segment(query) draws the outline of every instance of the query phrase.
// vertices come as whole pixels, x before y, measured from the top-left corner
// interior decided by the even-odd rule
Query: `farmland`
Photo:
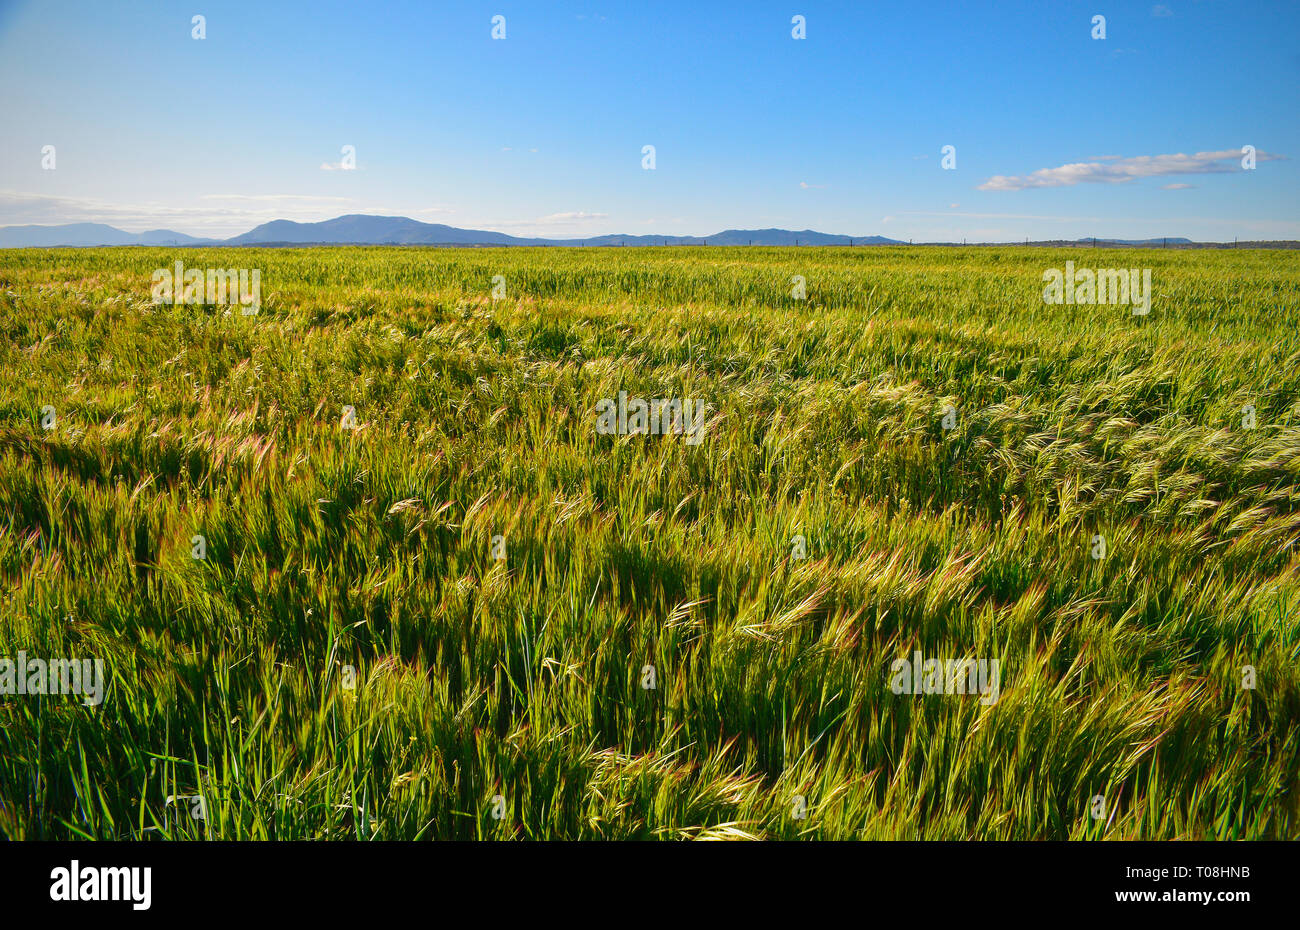
[[[542,839],[1223,839],[1300,837],[1300,254],[1294,251],[977,248],[422,249],[355,248],[6,250],[0,254],[0,656],[102,659],[106,687],[98,704],[67,695],[0,694],[0,833],[11,838]],[[1151,269],[1150,308],[1043,302],[1043,273],[1070,260],[1082,268]],[[179,261],[189,268],[258,269],[260,308],[153,302],[150,275]],[[892,663],[913,658],[998,662],[999,694],[897,693]],[[703,435],[597,429],[597,409],[627,398],[697,400]]]

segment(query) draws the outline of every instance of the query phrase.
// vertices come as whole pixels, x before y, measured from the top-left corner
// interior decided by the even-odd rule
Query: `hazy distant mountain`
[[[810,230],[796,231],[770,228],[754,230],[729,229],[706,237],[647,235],[607,235],[581,240],[568,240],[568,242],[581,241],[588,245],[706,245],[760,245],[764,246],[894,244],[901,244],[897,241],[878,236],[860,237],[826,234]],[[542,240],[548,245],[560,240]]]
[[[1029,240],[1025,239],[993,242],[958,242],[952,241],[917,243],[935,246],[1020,246],[1066,248],[1107,248],[1136,247],[1159,248],[1163,247],[1194,248],[1231,248],[1236,243],[1199,242],[1183,237],[1161,237],[1138,240],[1130,240],[1086,237],[1077,239]],[[1256,241],[1251,243],[1241,242],[1239,247],[1294,247],[1287,241]]]
[[[727,230],[708,238],[709,245],[746,245],[752,240],[755,245],[806,245],[899,244],[899,241],[879,236],[857,237],[821,233],[811,230],[793,231],[773,228],[757,230]]]
[[[223,240],[208,238],[200,238],[191,236],[171,230],[161,229],[148,231],[138,234],[136,244],[152,246],[187,245],[208,245],[219,244]]]
[[[380,244],[485,244],[503,245],[538,244],[544,240],[523,239],[500,233],[460,229],[438,224],[427,224],[404,217],[389,217],[366,215],[346,215],[322,222],[302,223],[282,220],[272,221],[225,241],[230,245],[247,245],[263,243]]]
[[[710,236],[611,235],[566,239],[524,238],[497,232],[466,229],[420,222],[409,218],[366,215],[348,215],[309,224],[277,219],[225,240],[198,238],[170,230],[154,230],[135,235],[107,225],[86,223],[55,226],[0,226],[0,247],[112,246],[141,245],[149,246],[355,244],[533,246],[749,245],[772,246],[878,245],[903,244],[899,241],[879,236],[854,237],[821,233],[813,230],[796,231],[773,228],[753,230],[729,229]],[[1197,245],[1184,237],[1137,240],[1096,239],[1097,246],[1178,246]],[[1039,245],[1092,244],[1092,239],[1029,243]]]
[[[200,239],[170,230],[154,230],[138,234],[129,233],[108,225],[91,223],[81,223],[53,226],[35,225],[0,227],[0,247],[118,246],[127,245],[190,245],[215,244],[220,240]]]
[[[1156,238],[1140,240],[1122,240],[1118,239],[1088,238],[1076,240],[1079,244],[1087,244],[1095,241],[1099,245],[1105,244],[1110,245],[1139,246],[1153,247],[1160,246],[1166,243],[1182,245],[1191,244],[1192,240],[1180,237],[1168,237],[1166,238]]]
[[[121,245],[134,244],[135,236],[112,227],[100,224],[82,223],[59,226],[45,226],[31,225],[0,228],[0,247]]]
[[[481,245],[565,245],[584,244],[593,246],[634,245],[747,245],[811,245],[888,244],[895,241],[879,237],[854,237],[824,234],[810,230],[798,232],[779,229],[749,230],[730,230],[708,237],[615,234],[569,239],[525,238],[495,232],[464,229],[438,224],[427,224],[404,217],[386,217],[366,215],[349,215],[317,223],[302,223],[280,220],[267,223],[227,241],[231,246],[270,243]]]

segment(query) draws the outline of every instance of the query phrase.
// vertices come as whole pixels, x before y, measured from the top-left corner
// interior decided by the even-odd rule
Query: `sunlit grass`
[[[0,656],[102,657],[113,680],[103,705],[87,708],[72,697],[0,697],[0,832],[14,838],[1222,838],[1300,837],[1300,589],[1294,543],[1300,535],[1300,260],[1295,252],[885,248],[108,250],[0,251]],[[182,259],[188,267],[261,268],[261,313],[150,303],[150,273]],[[596,402],[618,394],[702,398],[710,404],[706,440],[595,434]],[[1041,272],[1070,258],[1080,267],[1153,268],[1153,309],[1043,304]],[[889,663],[917,649],[928,657],[999,659],[1001,697],[894,695]],[[167,797],[203,794],[207,821],[176,818]],[[807,301],[790,299],[792,275],[807,278]],[[340,429],[343,406],[355,406],[359,429]],[[1104,821],[1088,815],[1096,794],[1108,800]],[[507,299],[489,298],[496,274],[506,277]],[[191,558],[193,535],[206,537],[207,559]],[[1093,535],[1106,536],[1106,558],[1090,558]],[[57,429],[41,429],[44,406],[56,408]],[[808,558],[792,558],[793,536],[805,537]]]

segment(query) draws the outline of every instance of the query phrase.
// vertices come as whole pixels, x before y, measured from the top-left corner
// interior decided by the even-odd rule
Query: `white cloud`
[[[565,212],[548,215],[535,222],[542,223],[566,223],[578,221],[590,221],[608,218],[608,214],[602,213],[589,213],[582,211],[575,211],[573,212]]]
[[[241,194],[202,194],[199,199],[204,200],[234,201],[241,202],[266,202],[283,203],[290,202],[313,203],[344,203],[351,202],[352,198],[336,196],[281,194],[246,195]]]
[[[1215,152],[1204,152],[1193,154],[1171,154],[1112,159],[1104,162],[1100,160],[1068,164],[1053,168],[1040,169],[1028,175],[1016,176],[994,175],[977,188],[988,191],[1015,191],[1028,189],[1072,186],[1081,183],[1123,183],[1140,178],[1176,175],[1229,173],[1240,170],[1241,152],[1238,148]],[[1256,161],[1282,160],[1286,156],[1257,151]]]
[[[1162,4],[1157,4],[1152,8],[1151,15],[1158,18],[1171,17],[1175,15],[1169,7]]]
[[[60,225],[74,223],[103,223],[131,232],[165,228],[201,237],[222,238],[247,231],[257,225],[276,219],[315,222],[350,213],[415,216],[454,213],[451,208],[439,205],[413,210],[363,202],[347,197],[292,194],[201,194],[193,205],[175,206],[156,202],[118,203],[89,198],[58,196],[0,190],[0,225]]]
[[[599,227],[611,216],[607,213],[580,211],[564,211],[526,220],[511,220],[496,222],[477,222],[470,224],[472,228],[508,232],[515,235],[541,237],[562,237],[568,233],[574,236],[607,234],[610,230],[597,228],[593,229],[593,224]]]
[[[1195,185],[1184,183],[1174,183],[1170,184],[1164,185],[1162,189],[1167,190],[1179,190],[1194,189]]]
[[[7,190],[0,192],[0,225],[57,225],[73,223],[105,223],[134,233],[157,228],[168,228],[198,236],[224,236],[245,231],[255,225],[290,214],[318,214],[311,219],[322,219],[347,211],[337,204],[327,210],[324,205],[309,206],[279,202],[268,195],[268,200],[219,202],[220,196],[201,206],[174,206],[156,202],[118,203],[96,199],[23,193]]]
[[[1293,220],[1249,219],[1235,219],[1220,217],[1183,216],[1169,217],[1139,216],[1067,216],[966,212],[953,213],[941,211],[907,211],[885,218],[885,222],[910,217],[933,217],[948,220],[954,217],[975,219],[1026,220],[1066,224],[1122,224],[1129,229],[1158,227],[1148,235],[1164,235],[1169,228],[1186,229],[1190,223],[1207,227],[1207,231],[1199,234],[1200,238],[1222,238],[1240,234],[1244,238],[1275,239],[1300,239],[1300,222]],[[1118,238],[1139,238],[1138,232],[1114,232]],[[1067,238],[1085,235],[1081,232],[1051,236],[1055,238]],[[977,230],[971,229],[964,234],[975,235]]]

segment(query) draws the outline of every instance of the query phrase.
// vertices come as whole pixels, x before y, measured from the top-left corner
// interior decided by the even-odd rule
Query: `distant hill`
[[[828,234],[808,229],[797,231],[775,228],[748,230],[731,228],[709,236],[603,235],[586,238],[558,239],[518,237],[496,232],[425,223],[405,217],[353,214],[311,224],[277,219],[228,239],[200,238],[164,229],[135,234],[102,224],[86,223],[51,226],[32,225],[0,227],[0,248],[120,246],[223,246],[368,245],[488,246],[747,246],[847,246],[909,244],[880,236],[852,236]],[[1132,240],[1108,239],[1049,240],[1000,243],[969,243],[973,245],[1026,245],[1056,247],[1141,247],[1206,248],[1232,247],[1235,243],[1198,243],[1183,237]],[[1296,248],[1293,242],[1240,242],[1241,248]],[[944,246],[966,243],[915,243]]]
[[[387,244],[410,245],[556,246],[683,245],[827,245],[898,244],[881,236],[857,237],[825,234],[811,230],[795,231],[780,229],[745,230],[731,229],[708,237],[645,235],[605,235],[588,238],[556,239],[518,237],[491,231],[463,229],[440,224],[428,224],[405,217],[349,215],[310,224],[276,219],[244,233],[224,240],[198,238],[165,229],[133,234],[102,224],[74,224],[58,226],[14,226],[0,228],[0,247],[225,245],[234,246],[332,244],[379,245]]]
[[[1181,237],[1168,237],[1139,240],[1098,239],[1078,239],[1077,243],[1084,244],[1095,241],[1099,245],[1103,244],[1142,247],[1157,247],[1165,244],[1178,245],[1187,245],[1192,244],[1192,240]]]
[[[147,231],[138,235],[138,244],[150,246],[185,245],[210,245],[219,243],[223,240],[208,238],[200,238],[170,230],[161,229]]]
[[[201,245],[216,244],[219,240],[201,239],[170,230],[154,230],[137,234],[129,233],[108,225],[91,223],[80,223],[55,226],[43,226],[35,225],[0,227],[0,247],[29,247],[150,245],[155,246],[178,245]]]
[[[753,230],[729,229],[707,237],[636,235],[609,235],[580,240],[589,245],[715,245],[724,246],[743,245],[780,246],[802,246],[903,244],[898,241],[878,236],[854,237],[821,233],[811,230],[795,231],[773,228]],[[543,240],[543,244],[555,244],[558,240]]]
[[[494,232],[460,229],[439,224],[429,224],[403,217],[389,217],[366,215],[346,215],[322,222],[304,223],[282,220],[272,221],[225,241],[230,245],[251,245],[263,243],[376,244],[454,244],[459,245],[480,244],[507,245],[540,244],[543,240],[524,239]]]

